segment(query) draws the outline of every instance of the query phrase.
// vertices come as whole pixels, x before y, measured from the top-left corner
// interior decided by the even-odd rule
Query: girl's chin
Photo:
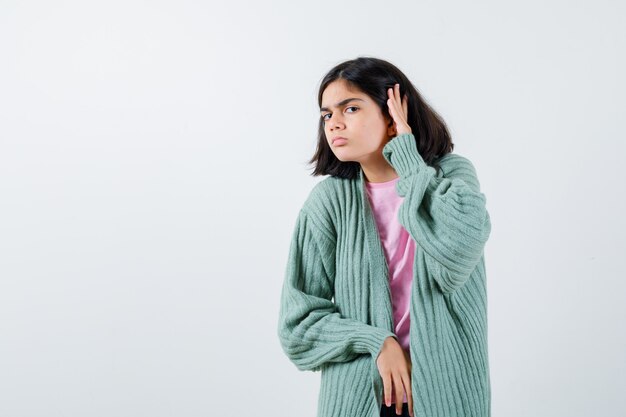
[[[343,162],[351,162],[354,161],[345,155],[339,155],[335,154],[336,158],[340,161]]]
[[[359,162],[357,161],[356,161],[354,156],[349,152],[344,152],[340,151],[338,152],[333,152],[335,156],[339,161],[344,162]]]

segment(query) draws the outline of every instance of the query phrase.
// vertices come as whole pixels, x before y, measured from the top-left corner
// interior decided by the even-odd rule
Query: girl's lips
[[[333,146],[337,146],[342,145],[347,143],[347,139],[337,139],[333,141]]]

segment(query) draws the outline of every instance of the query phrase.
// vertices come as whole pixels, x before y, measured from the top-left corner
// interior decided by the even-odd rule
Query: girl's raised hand
[[[405,93],[403,100],[400,99],[400,85],[395,83],[394,88],[388,88],[388,94],[389,98],[387,102],[390,114],[393,119],[396,130],[396,135],[407,133],[412,133],[411,127],[407,124],[408,108],[408,97]]]

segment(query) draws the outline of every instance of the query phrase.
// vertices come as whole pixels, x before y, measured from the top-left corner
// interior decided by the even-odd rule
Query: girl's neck
[[[361,167],[363,170],[365,177],[365,181],[373,183],[381,183],[390,181],[398,177],[398,175],[394,169],[387,161],[383,159],[384,161],[373,164],[371,163],[367,164],[361,163]]]

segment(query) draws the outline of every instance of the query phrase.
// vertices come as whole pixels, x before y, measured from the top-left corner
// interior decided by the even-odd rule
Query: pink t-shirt
[[[392,300],[394,325],[394,331],[402,348],[408,353],[409,349],[410,314],[409,310],[411,298],[410,294],[413,271],[413,262],[415,250],[415,243],[406,230],[398,221],[398,211],[403,199],[397,194],[396,187],[399,177],[390,181],[379,183],[373,183],[365,181],[365,188],[370,202],[389,269],[389,277]],[[406,393],[403,398],[403,402],[408,402]],[[392,396],[392,402],[395,403],[395,392]]]

